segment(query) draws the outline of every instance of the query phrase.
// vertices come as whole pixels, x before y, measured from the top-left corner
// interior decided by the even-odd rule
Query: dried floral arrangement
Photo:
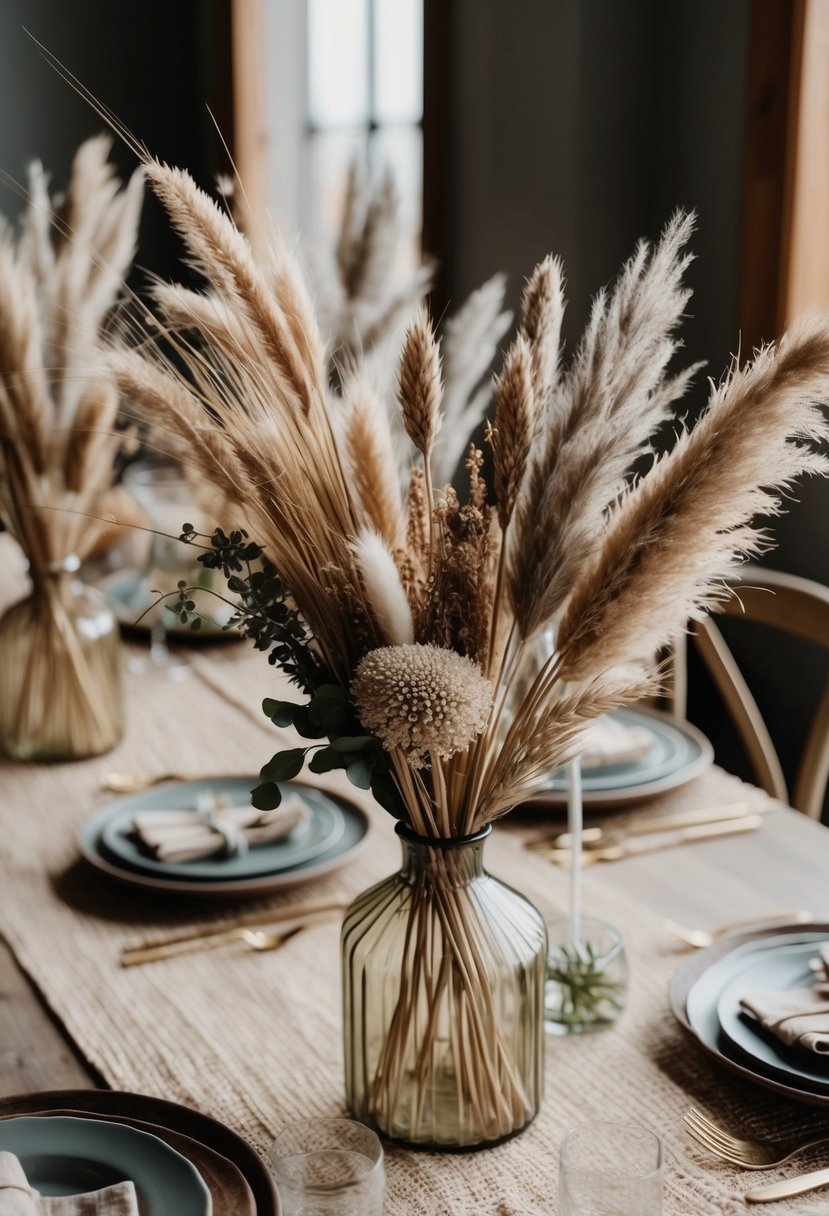
[[[9,224],[0,225],[0,517],[27,557],[41,624],[37,641],[25,640],[28,662],[19,699],[12,706],[4,696],[4,711],[18,720],[4,723],[4,733],[27,734],[27,722],[45,738],[71,732],[70,751],[82,754],[97,751],[119,715],[105,700],[112,683],[89,668],[96,656],[85,652],[68,622],[61,570],[75,568],[99,535],[100,498],[110,485],[119,437],[116,426],[120,395],[103,356],[102,331],[133,258],[143,194],[143,173],[138,169],[124,188],[109,160],[110,139],[98,136],[82,144],[76,153],[64,203],[49,195],[48,179],[37,161],[29,169],[28,198],[18,239]],[[6,634],[3,645],[9,662],[16,643]]]
[[[780,510],[782,493],[800,473],[826,473],[828,463],[812,446],[829,432],[820,404],[829,394],[829,324],[810,319],[712,387],[707,408],[692,431],[679,424],[675,446],[632,483],[627,474],[684,391],[694,370],[667,371],[679,343],[676,331],[689,294],[683,283],[692,220],[675,215],[654,247],[641,243],[610,289],[596,297],[588,326],[565,371],[559,362],[564,294],[561,265],[552,256],[536,267],[525,289],[518,332],[494,384],[495,412],[491,427],[492,485],[484,484],[482,452],[468,449],[469,494],[436,481],[432,464],[445,398],[439,342],[422,308],[408,328],[400,358],[398,398],[408,445],[407,489],[401,495],[388,410],[374,407],[360,439],[351,439],[327,392],[327,353],[302,279],[289,252],[277,246],[267,269],[255,265],[243,236],[187,174],[149,159],[145,171],[218,305],[188,317],[201,342],[173,339],[184,374],[149,349],[115,351],[108,363],[121,388],[238,507],[238,531],[213,537],[205,561],[224,567],[246,603],[241,618],[307,695],[306,702],[266,701],[264,709],[278,725],[292,724],[311,743],[276,755],[263,770],[262,806],[278,797],[277,781],[295,775],[307,759],[313,773],[340,767],[423,838],[456,838],[473,834],[535,792],[550,772],[576,756],[585,724],[597,715],[651,692],[658,682],[654,654],[695,616],[715,608],[727,593],[723,576],[768,542],[753,520]],[[453,961],[404,986],[373,1082],[372,1112],[389,1114],[412,1074],[410,1034],[419,1000],[467,1019],[478,1037],[458,1045],[471,1102],[490,1140],[519,1126],[528,1101],[481,992],[473,908],[447,883],[458,930],[444,947]],[[553,623],[557,648],[518,699],[513,695],[522,657],[538,630]],[[442,938],[427,900],[412,911],[412,940],[427,950]],[[429,1090],[434,1045],[427,1029],[416,1047],[419,1103]],[[361,390],[346,381],[344,414],[354,410]],[[175,331],[177,320],[160,294],[162,321]],[[451,869],[453,852],[436,851],[436,866]],[[193,605],[184,587],[179,608],[185,617]]]

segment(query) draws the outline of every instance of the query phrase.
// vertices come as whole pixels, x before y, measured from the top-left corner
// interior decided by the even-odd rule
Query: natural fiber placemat
[[[276,732],[255,711],[262,697],[274,693],[280,679],[260,657],[198,659],[195,678],[179,683],[153,677],[127,682],[128,726],[124,742],[109,756],[82,764],[43,768],[0,763],[0,926],[20,962],[81,1050],[113,1087],[137,1090],[192,1105],[222,1120],[263,1150],[290,1119],[343,1113],[338,927],[329,923],[308,930],[273,954],[254,954],[234,945],[123,971],[117,962],[122,945],[147,931],[206,919],[192,903],[172,905],[122,891],[89,871],[78,859],[74,832],[107,798],[97,787],[103,771],[255,772],[278,743]],[[590,1119],[638,1120],[661,1134],[667,1149],[665,1213],[742,1213],[746,1177],[697,1153],[683,1134],[681,1116],[691,1103],[707,1107],[721,1122],[748,1129],[798,1130],[821,1119],[719,1071],[680,1031],[666,1007],[666,984],[680,957],[654,914],[609,890],[596,869],[584,875],[585,912],[612,921],[626,934],[632,974],[629,1007],[616,1028],[598,1035],[547,1042],[546,1095],[540,1117],[523,1135],[496,1149],[465,1155],[418,1154],[389,1149],[386,1211],[392,1216],[541,1216],[555,1212],[558,1140],[566,1126]],[[546,914],[561,914],[566,904],[566,873],[527,853],[516,835],[504,830],[487,843],[488,868],[535,900]],[[341,874],[314,885],[308,894],[355,893],[398,867],[399,853],[388,816],[372,809],[374,827],[369,848]],[[715,769],[682,795],[686,805],[730,801],[744,788]],[[826,1199],[819,1194],[777,1205],[780,1212],[826,1212]],[[654,811],[683,801],[676,795],[660,800]],[[226,904],[215,915],[228,916],[234,909]],[[790,1172],[808,1168],[801,1157]]]

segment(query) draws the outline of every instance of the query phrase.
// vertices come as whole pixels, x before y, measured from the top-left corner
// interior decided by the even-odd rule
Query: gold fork
[[[684,943],[696,949],[701,949],[712,945],[715,940],[731,933],[765,925],[786,924],[793,923],[806,925],[813,922],[815,918],[811,912],[802,910],[781,910],[775,913],[748,918],[722,925],[716,929],[711,931],[687,927],[667,918],[663,922],[665,928]]]
[[[829,1134],[813,1137],[796,1144],[781,1145],[764,1143],[760,1141],[744,1140],[734,1137],[713,1123],[696,1108],[691,1108],[684,1116],[686,1128],[692,1138],[715,1156],[748,1170],[765,1170],[781,1165],[805,1149],[829,1142]]]

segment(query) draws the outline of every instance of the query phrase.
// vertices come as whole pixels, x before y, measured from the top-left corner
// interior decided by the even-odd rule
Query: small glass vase
[[[549,950],[545,1010],[546,1027],[549,1032],[560,1035],[577,1034],[604,1029],[614,1024],[624,1010],[628,984],[628,966],[622,936],[616,928],[608,923],[594,918],[582,918],[580,922],[580,939],[577,946],[570,939],[571,921],[562,920],[548,924]]]
[[[426,840],[399,823],[396,829],[404,849],[402,870],[357,897],[346,914],[342,934],[346,1100],[353,1115],[391,1140],[422,1149],[473,1149],[501,1142],[527,1126],[539,1109],[543,1088],[544,1036],[544,995],[547,961],[547,938],[544,920],[529,900],[491,876],[483,868],[483,844],[492,829],[462,839]]]
[[[67,562],[49,573],[36,576],[31,594],[8,609],[0,620],[0,745],[11,758],[28,761],[66,761],[94,756],[110,750],[121,736],[122,730],[118,624],[104,595],[73,577],[74,562]]]

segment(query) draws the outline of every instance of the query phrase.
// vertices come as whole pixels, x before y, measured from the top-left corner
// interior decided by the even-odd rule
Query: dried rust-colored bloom
[[[387,750],[402,748],[413,767],[421,767],[431,754],[444,759],[465,750],[483,730],[492,702],[492,688],[475,663],[455,652],[430,645],[411,644],[381,648],[368,652],[356,669],[351,689],[363,725],[378,736]]]

